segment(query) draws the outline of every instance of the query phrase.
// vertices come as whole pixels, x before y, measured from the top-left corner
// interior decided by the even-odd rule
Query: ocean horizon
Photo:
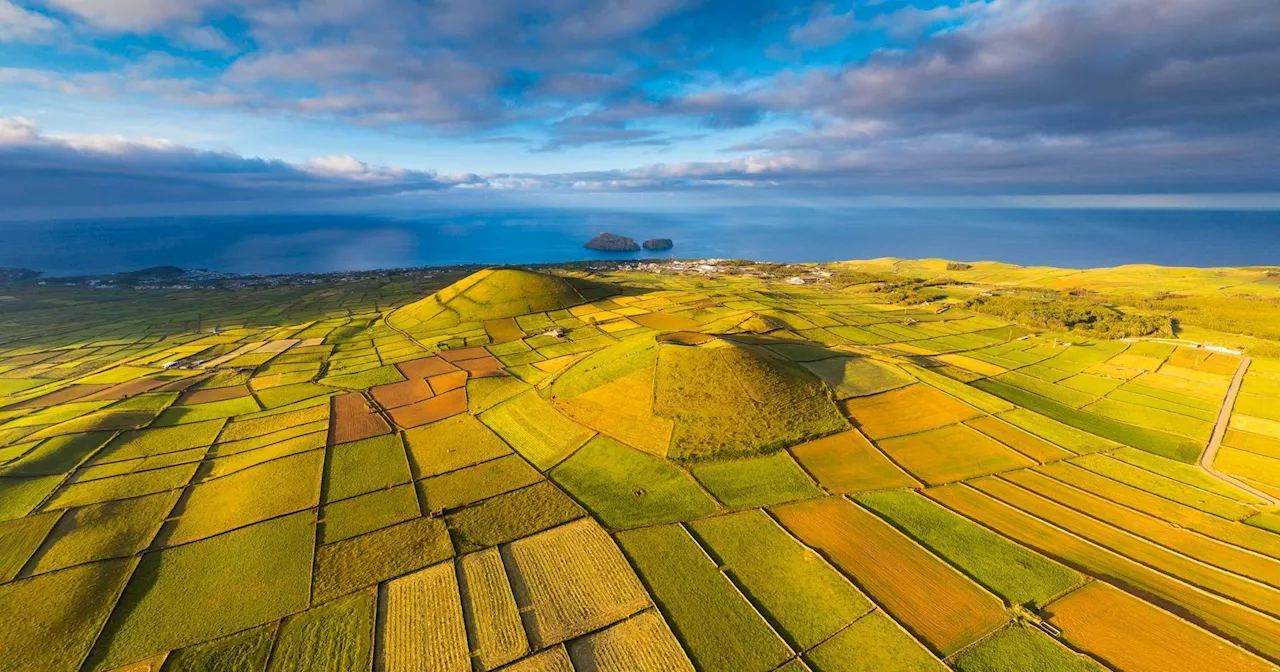
[[[419,215],[311,214],[77,219],[31,222],[0,222],[0,267],[30,268],[51,277],[113,273],[160,265],[246,274],[279,274],[467,264],[532,264],[598,260],[689,258],[735,258],[782,262],[822,262],[892,256],[906,258],[940,257],[960,261],[999,261],[1017,264],[1083,268],[1136,264],[1197,267],[1280,265],[1280,212],[1266,210],[881,208],[760,208],[671,213],[556,208],[436,213]],[[664,252],[607,253],[584,249],[584,243],[602,230],[636,239],[672,238],[675,248]]]

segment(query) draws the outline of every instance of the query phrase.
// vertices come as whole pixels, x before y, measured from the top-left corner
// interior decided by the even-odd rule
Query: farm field
[[[1047,296],[1065,280],[1055,269],[877,260],[788,267],[731,262],[655,273],[624,264],[325,276],[255,288],[107,290],[23,282],[4,286],[0,311],[0,620],[0,670],[55,672],[526,670],[706,672],[1280,670],[1280,362],[1266,346],[1222,332],[1207,347],[1167,336],[1121,339],[984,312],[978,295]],[[1094,293],[1149,291],[1137,275],[1114,269],[1077,273]],[[1249,269],[1222,269],[1244,294],[1273,302],[1280,285]],[[1190,295],[1211,297],[1221,278],[1150,268]],[[889,288],[905,278],[930,278],[917,300]],[[1200,463],[1215,436],[1221,438],[1208,470]]]

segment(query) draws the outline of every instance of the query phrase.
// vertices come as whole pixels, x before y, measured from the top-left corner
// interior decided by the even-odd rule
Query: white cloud
[[[46,39],[52,33],[61,27],[60,23],[42,14],[18,7],[9,0],[0,0],[0,42],[28,42]]]
[[[843,13],[836,13],[833,4],[821,4],[815,5],[807,22],[792,27],[788,33],[788,38],[791,43],[806,48],[820,48],[830,46],[840,42],[853,33],[855,26],[853,9]]]
[[[0,144],[14,143],[32,141],[38,138],[40,130],[35,121],[19,116],[10,118],[0,118]]]

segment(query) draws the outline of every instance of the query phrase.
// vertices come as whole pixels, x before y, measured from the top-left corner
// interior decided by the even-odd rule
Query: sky
[[[0,204],[10,217],[413,208],[446,204],[610,203],[653,208],[752,203],[1037,204],[1279,207],[1280,195],[1280,3],[1275,0],[872,0],[856,2],[783,2],[750,0],[0,0]]]

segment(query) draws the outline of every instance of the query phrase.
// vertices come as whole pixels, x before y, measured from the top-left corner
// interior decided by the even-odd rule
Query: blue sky
[[[1134,194],[1183,204],[1204,193],[1213,202],[1273,202],[1280,176],[1274,153],[1280,134],[1280,5],[1272,0],[867,0],[860,2],[777,2],[770,0],[142,0],[0,0],[0,203],[22,214],[209,210],[218,205],[313,208],[338,202],[368,204],[531,199],[673,203],[963,199],[1108,198],[1112,203]]]

